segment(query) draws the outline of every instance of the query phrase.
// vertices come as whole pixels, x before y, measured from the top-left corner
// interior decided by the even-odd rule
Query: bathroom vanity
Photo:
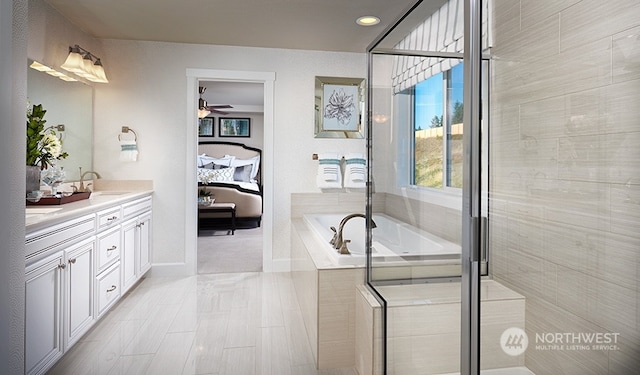
[[[25,374],[43,374],[90,329],[94,323],[103,316],[116,301],[150,269],[152,210],[152,190],[131,192],[102,191],[93,193],[90,199],[57,206],[26,207],[25,277]]]

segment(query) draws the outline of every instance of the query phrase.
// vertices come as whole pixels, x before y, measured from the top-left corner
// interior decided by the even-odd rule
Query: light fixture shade
[[[78,47],[70,47],[70,51],[65,61],[61,66],[61,68],[74,73],[83,73],[83,58]]]
[[[107,78],[102,64],[100,60],[101,59],[96,59],[96,61],[93,66],[94,73],[97,79],[96,82],[103,83],[107,83],[109,82]]]
[[[205,109],[199,109],[198,112],[198,118],[203,118],[207,116],[211,113],[209,110]]]
[[[94,65],[93,61],[90,54],[86,53],[83,58],[83,71],[82,73],[78,73],[86,78],[91,81],[95,81],[95,76],[93,67]]]
[[[99,58],[76,44],[75,46],[69,48],[69,54],[61,68],[71,72],[90,81],[100,83],[108,83],[104,69]]]

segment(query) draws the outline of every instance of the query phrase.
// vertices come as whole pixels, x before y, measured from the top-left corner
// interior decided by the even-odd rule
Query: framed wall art
[[[203,137],[213,137],[214,135],[214,118],[210,117],[199,118],[198,136]]]
[[[325,77],[316,76],[315,81],[315,138],[364,138],[363,120],[365,111],[364,98],[365,87],[363,78]]]
[[[250,137],[250,118],[232,118],[220,117],[219,120],[219,137]]]

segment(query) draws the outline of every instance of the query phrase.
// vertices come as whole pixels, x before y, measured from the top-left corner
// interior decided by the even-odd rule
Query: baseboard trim
[[[168,277],[187,276],[191,276],[196,274],[196,270],[189,267],[187,263],[154,263],[151,268],[149,272],[147,273],[147,277]]]
[[[191,269],[187,263],[154,263],[149,271],[147,272],[146,277],[167,277],[190,276],[197,274],[197,270]],[[264,272],[291,272],[291,259],[277,259],[270,262],[270,264],[263,265]]]

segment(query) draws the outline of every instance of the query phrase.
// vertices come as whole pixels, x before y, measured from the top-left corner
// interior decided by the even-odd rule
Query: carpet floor
[[[235,235],[227,235],[227,230],[201,230],[200,236],[198,236],[198,247],[197,256],[198,274],[234,273],[243,272],[262,272],[262,265],[263,249],[262,228],[261,228],[243,229],[236,229]]]

